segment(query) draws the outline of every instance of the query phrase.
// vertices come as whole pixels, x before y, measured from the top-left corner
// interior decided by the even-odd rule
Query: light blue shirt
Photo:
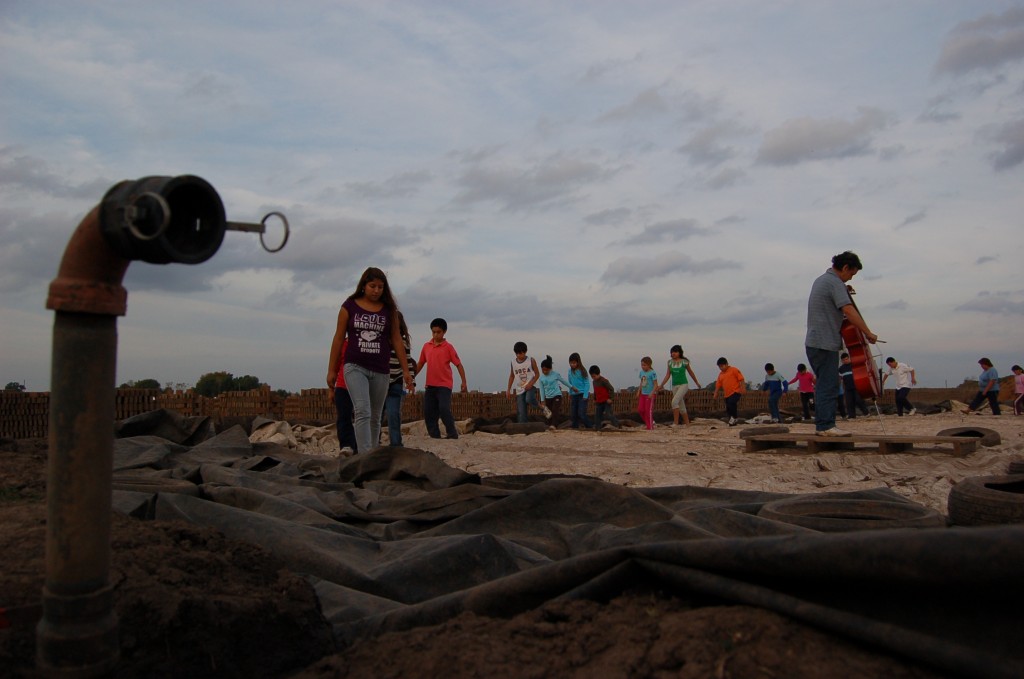
[[[562,391],[559,386],[559,383],[564,384],[567,390],[571,386],[558,372],[551,370],[546,375],[542,373],[538,380],[538,384],[540,389],[542,399],[554,398],[560,396]]]
[[[999,392],[1000,388],[998,374],[997,370],[993,367],[981,373],[979,377],[979,391],[985,391],[989,381],[995,381],[990,391],[995,392]]]
[[[575,387],[583,398],[588,398],[590,390],[590,379],[586,372],[582,371],[570,370],[568,374],[568,379],[571,387]]]
[[[641,393],[645,395],[650,395],[653,391],[657,384],[657,374],[653,369],[647,371],[639,370],[640,385]]]

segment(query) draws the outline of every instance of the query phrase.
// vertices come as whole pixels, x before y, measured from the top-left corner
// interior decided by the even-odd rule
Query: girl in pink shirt
[[[814,395],[816,379],[812,373],[808,371],[805,364],[801,363],[797,367],[797,374],[788,382],[797,384],[800,395],[803,412],[803,420],[810,420],[810,409]]]

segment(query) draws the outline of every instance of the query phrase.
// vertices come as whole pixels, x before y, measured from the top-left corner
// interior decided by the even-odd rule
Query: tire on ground
[[[1013,523],[1024,523],[1024,474],[1001,475],[969,477],[956,484],[950,491],[947,507],[950,520],[954,525],[966,526],[991,525]]]
[[[978,438],[981,445],[987,447],[998,446],[1001,442],[1001,437],[999,433],[991,429],[980,427],[955,427],[940,431],[935,435],[940,436],[971,437]]]
[[[759,517],[825,532],[835,532],[903,528],[924,528],[945,527],[946,521],[941,513],[919,504],[907,502],[855,499],[798,497],[772,501],[765,504],[758,512]]]

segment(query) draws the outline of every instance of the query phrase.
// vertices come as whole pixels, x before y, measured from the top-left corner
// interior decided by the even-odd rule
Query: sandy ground
[[[1008,461],[1024,457],[1024,416],[977,414],[968,416],[947,412],[929,415],[864,417],[839,422],[840,427],[856,434],[872,434],[933,436],[951,427],[987,428],[1000,433],[1001,445],[981,448],[963,458],[954,457],[948,447],[916,446],[911,453],[879,454],[876,446],[851,451],[809,455],[804,449],[788,448],[748,454],[739,433],[752,424],[732,427],[716,419],[696,418],[689,427],[658,426],[652,431],[634,427],[596,432],[558,428],[541,433],[507,435],[476,432],[453,440],[428,438],[420,423],[405,424],[404,445],[430,450],[451,465],[483,476],[551,473],[588,475],[625,486],[642,487],[683,485],[792,493],[858,490],[886,486],[906,497],[945,513],[950,487],[965,477],[1005,473]],[[799,422],[786,425],[791,432],[812,433],[814,424]]]

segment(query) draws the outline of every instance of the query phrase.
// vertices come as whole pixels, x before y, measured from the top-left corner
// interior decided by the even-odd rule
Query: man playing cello
[[[835,425],[836,407],[839,391],[839,354],[843,347],[843,341],[840,329],[845,318],[862,333],[869,343],[875,343],[878,337],[870,330],[854,304],[846,285],[862,268],[860,258],[850,250],[832,257],[832,267],[814,281],[808,298],[807,330],[805,342],[806,354],[812,370],[817,377],[815,392],[815,416],[816,434],[820,436],[850,436],[849,432],[838,429]]]

